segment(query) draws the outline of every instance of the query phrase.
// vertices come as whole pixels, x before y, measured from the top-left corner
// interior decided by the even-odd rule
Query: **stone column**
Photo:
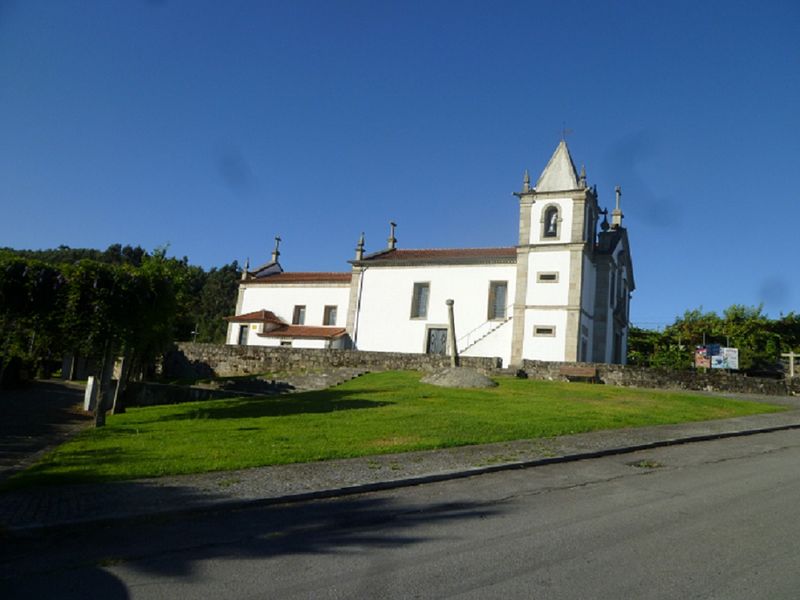
[[[450,351],[451,367],[458,367],[459,363],[457,345],[455,335],[454,312],[454,300],[450,299],[446,299],[446,304],[448,308],[448,342]]]

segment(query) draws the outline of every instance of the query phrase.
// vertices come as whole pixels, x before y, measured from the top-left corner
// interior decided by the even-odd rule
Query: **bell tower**
[[[594,252],[598,209],[595,189],[587,187],[585,167],[578,174],[566,143],[562,138],[535,184],[531,186],[529,172],[524,172],[522,190],[515,193],[520,202],[519,237],[517,248],[517,268],[512,341],[511,365],[521,365],[523,358],[568,361],[586,360],[581,351],[581,314],[583,282],[584,257]]]

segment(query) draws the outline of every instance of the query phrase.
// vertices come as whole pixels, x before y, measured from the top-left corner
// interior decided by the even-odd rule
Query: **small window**
[[[488,306],[488,320],[505,319],[507,311],[507,290],[508,286],[506,281],[491,281],[490,284]]]
[[[421,283],[414,283],[413,292],[411,312],[411,318],[427,318],[427,313],[430,289],[430,284],[426,282]]]
[[[536,325],[538,326],[534,326],[534,336],[547,337],[555,337],[555,326],[546,326],[542,325],[542,326]]]
[[[332,326],[336,325],[337,313],[337,306],[325,306],[324,310],[323,325],[328,326]]]
[[[559,272],[537,272],[537,282],[542,283],[557,283],[559,280]]]
[[[306,305],[295,305],[294,310],[292,324],[297,325],[302,325],[305,323]]]
[[[290,340],[281,340],[280,342],[280,346],[283,347],[292,347],[292,341]]]
[[[543,236],[547,238],[554,238],[558,237],[559,211],[556,206],[551,206],[545,210],[544,217],[544,227]]]

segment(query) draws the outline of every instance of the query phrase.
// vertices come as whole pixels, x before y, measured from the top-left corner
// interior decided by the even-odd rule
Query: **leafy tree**
[[[774,321],[764,314],[762,306],[751,307],[740,305],[731,305],[720,316],[713,312],[703,312],[702,308],[687,311],[661,332],[633,330],[629,344],[629,361],[633,364],[642,364],[652,366],[669,366],[675,368],[684,368],[691,365],[694,347],[704,343],[716,343],[738,348],[740,370],[751,371],[777,370],[780,352],[796,348],[800,342],[800,318],[793,313]]]
[[[233,311],[241,275],[241,271],[236,261],[218,268],[212,268],[208,273],[205,284],[202,289],[199,305],[197,309],[197,342],[224,343],[227,331],[227,324],[222,317],[231,315]]]

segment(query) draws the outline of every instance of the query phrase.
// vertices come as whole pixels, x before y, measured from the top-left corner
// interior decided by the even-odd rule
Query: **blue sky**
[[[734,303],[763,306],[773,316],[800,308],[797,259],[800,224],[800,4],[796,2],[437,2],[122,0],[72,1],[0,0],[0,247],[45,248],[61,245],[104,248],[115,242],[153,249],[169,243],[169,253],[209,268],[237,260],[266,261],[276,234],[282,235],[282,263],[287,270],[346,270],[360,232],[365,231],[368,252],[385,246],[389,220],[396,220],[400,248],[505,246],[516,244],[518,206],[511,192],[520,189],[524,168],[537,177],[558,143],[563,125],[575,163],[584,164],[604,206],[613,204],[613,186],[620,184],[638,286],[631,307],[634,324],[662,326],[690,307],[716,311]]]

